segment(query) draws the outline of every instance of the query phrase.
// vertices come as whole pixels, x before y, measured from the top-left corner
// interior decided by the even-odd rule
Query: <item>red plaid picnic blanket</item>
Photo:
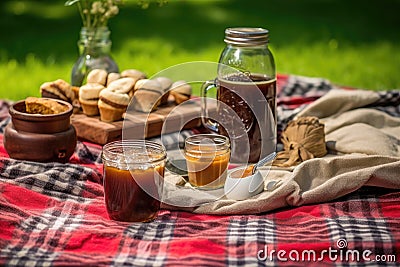
[[[216,216],[193,214],[188,212],[163,210],[154,221],[147,223],[128,223],[113,221],[108,218],[103,201],[101,147],[90,143],[79,142],[74,155],[68,164],[27,162],[9,159],[3,146],[0,146],[0,265],[13,266],[120,266],[290,266],[373,266],[377,265],[398,266],[400,258],[400,191],[371,187],[364,187],[346,196],[331,202],[277,210],[257,215]],[[279,91],[278,112],[280,129],[304,107],[334,87],[327,80],[294,76],[278,76]],[[381,92],[381,99],[371,106],[396,116],[400,114],[400,91]],[[5,118],[0,124],[0,132],[7,123],[7,102],[0,104],[0,115]]]

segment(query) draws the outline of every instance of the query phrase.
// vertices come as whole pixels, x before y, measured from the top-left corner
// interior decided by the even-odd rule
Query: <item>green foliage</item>
[[[190,61],[218,61],[219,55],[225,45],[223,41],[225,28],[233,26],[260,26],[270,30],[270,47],[275,57],[278,73],[325,77],[338,84],[374,90],[382,90],[400,88],[400,52],[400,37],[398,33],[400,2],[388,0],[377,1],[345,0],[269,0],[265,1],[249,0],[171,0],[161,7],[151,4],[147,10],[138,5],[138,1],[125,0],[116,17],[109,21],[109,27],[112,32],[112,54],[121,69],[137,68],[151,75],[171,66]],[[82,22],[76,9],[64,6],[65,0],[20,1],[6,0],[0,2],[0,27],[4,30],[0,43],[0,97],[16,100],[32,95],[39,96],[39,86],[44,82],[61,78],[69,81],[72,66],[78,56],[77,43]]]

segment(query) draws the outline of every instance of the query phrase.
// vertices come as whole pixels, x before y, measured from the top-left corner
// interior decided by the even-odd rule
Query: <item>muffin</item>
[[[87,83],[96,83],[106,86],[107,81],[108,73],[106,70],[102,69],[92,69],[88,74],[87,79]]]
[[[166,77],[158,77],[153,80],[155,80],[160,83],[162,90],[163,94],[161,99],[160,101],[160,105],[163,105],[168,103],[169,91],[173,82],[172,81],[172,80]]]
[[[112,89],[107,88],[107,89],[101,91],[99,96],[98,105],[100,116],[101,121],[107,122],[111,122],[116,121],[122,119],[122,115],[126,110],[129,104],[130,99],[127,93],[119,93]]]
[[[154,80],[146,80],[142,82],[140,80],[135,84],[140,84],[137,86],[135,86],[135,91],[132,100],[132,104],[134,109],[141,112],[150,112],[158,108],[163,92],[160,83]]]
[[[79,101],[80,101],[83,112],[85,114],[89,116],[94,116],[99,114],[98,104],[99,96],[100,92],[105,88],[103,85],[95,83],[89,83],[80,87],[79,94]]]
[[[173,83],[171,87],[170,94],[174,97],[176,105],[177,104],[181,104],[181,103],[190,99],[192,92],[192,88],[189,84],[182,80],[181,80]]]

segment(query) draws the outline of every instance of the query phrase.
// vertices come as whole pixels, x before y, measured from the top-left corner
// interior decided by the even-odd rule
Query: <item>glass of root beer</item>
[[[209,190],[221,188],[224,185],[227,175],[228,166],[230,158],[230,143],[228,138],[224,136],[216,134],[198,134],[186,138],[184,150],[187,166],[189,182],[193,187],[204,190]]]
[[[109,143],[103,146],[102,157],[104,165],[104,179],[103,181],[105,205],[110,219],[118,221],[133,222],[147,222],[153,220],[157,215],[160,208],[161,200],[163,189],[166,154],[165,148],[160,144],[145,140],[123,140]]]

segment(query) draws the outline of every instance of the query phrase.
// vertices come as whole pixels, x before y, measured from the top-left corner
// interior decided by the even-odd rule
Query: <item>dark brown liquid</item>
[[[260,124],[264,125],[269,122],[259,120],[266,120],[266,116],[262,116],[257,120],[250,106],[255,106],[259,101],[259,94],[254,90],[259,90],[265,98],[272,112],[273,118],[276,123],[276,79],[271,79],[262,75],[252,74],[249,76],[242,75],[233,75],[229,76],[224,79],[218,79],[218,89],[217,96],[218,100],[224,103],[232,108],[240,118],[246,129],[250,148],[250,154],[247,162],[257,162],[260,158],[262,142]],[[219,133],[229,137],[227,130],[222,127],[219,128]],[[231,157],[240,157],[240,151],[236,151]],[[222,110],[218,110],[217,112],[222,112]]]
[[[120,221],[137,222],[142,222],[149,221],[155,218],[160,208],[160,204],[158,192],[159,187],[163,185],[157,185],[156,171],[163,177],[164,171],[163,167],[150,168],[145,170],[136,170],[132,171],[126,170],[122,170],[108,166],[104,166],[104,182],[105,202],[108,213],[111,219]],[[140,187],[144,185],[146,189],[152,195],[150,195]]]

